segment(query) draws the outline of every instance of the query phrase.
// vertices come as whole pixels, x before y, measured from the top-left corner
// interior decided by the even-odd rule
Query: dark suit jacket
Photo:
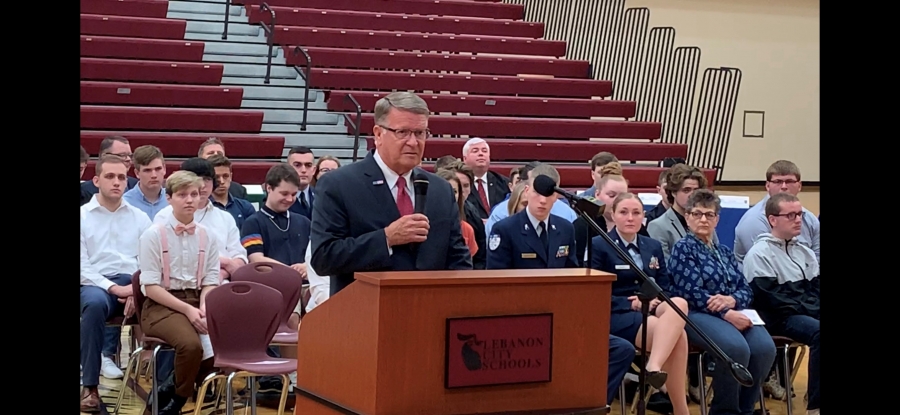
[[[478,212],[478,208],[467,199],[464,203],[464,213],[466,218],[466,222],[472,226],[478,250],[472,258],[473,264],[473,269],[485,269],[486,265],[486,237],[485,224]]]
[[[511,193],[508,185],[509,181],[504,176],[489,170],[486,176],[488,184],[487,194],[489,202],[495,205],[505,200],[507,195]],[[483,205],[476,189],[476,184],[472,183],[471,193],[467,199],[477,208],[477,211],[482,219],[488,219],[493,206],[487,207]]]
[[[491,235],[488,240],[487,269],[533,269],[556,268],[578,268],[580,263],[575,254],[575,244],[574,229],[572,223],[561,217],[551,214],[548,220],[548,249],[545,253],[536,231],[530,221],[525,210],[498,221],[492,228]]]
[[[429,188],[424,213],[429,218],[430,228],[427,240],[417,246],[401,245],[392,247],[393,255],[389,254],[384,228],[401,217],[382,173],[371,152],[364,160],[343,167],[321,177],[317,184],[317,200],[314,205],[310,240],[312,245],[311,264],[318,274],[331,276],[331,295],[353,282],[356,271],[472,270],[472,260],[461,233],[458,205],[448,182],[419,168],[413,173],[428,178]]]
[[[232,181],[229,187],[229,194],[234,198],[247,200],[247,192],[246,188],[242,185],[233,181]]]
[[[612,273],[617,275],[617,280],[613,282],[611,305],[611,312],[631,312],[631,302],[626,298],[637,294],[643,282],[636,272],[620,258],[615,250],[599,236],[595,236],[592,242],[592,257],[591,268],[598,270]],[[661,244],[652,238],[637,234],[637,244],[643,264],[638,264],[647,275],[652,278],[665,290],[671,285]],[[626,247],[614,228],[607,234],[625,251]]]
[[[308,207],[304,207],[301,203],[299,196],[289,209],[292,212],[297,214],[302,215],[311,220],[312,218],[312,210],[313,204],[315,200],[315,188],[309,185],[308,192],[308,198],[307,203]]]
[[[598,235],[588,224],[582,217],[578,217],[573,223],[575,231],[576,242],[575,246],[576,254],[580,261],[584,261],[587,248],[587,242],[590,238],[591,240]],[[638,234],[650,237],[646,227],[643,224]],[[605,220],[602,216],[594,219],[601,227],[605,226]],[[602,240],[599,241],[605,244],[606,242]]]

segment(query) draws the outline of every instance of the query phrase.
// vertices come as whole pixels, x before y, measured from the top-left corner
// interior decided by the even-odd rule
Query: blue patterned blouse
[[[731,296],[735,299],[735,311],[747,308],[752,300],[752,291],[739,266],[732,250],[726,246],[718,243],[713,249],[690,232],[674,245],[667,263],[672,285],[670,289],[672,296],[682,297],[688,302],[690,311],[711,314],[723,318],[728,309],[715,313],[707,309],[707,301],[711,296],[719,294]]]

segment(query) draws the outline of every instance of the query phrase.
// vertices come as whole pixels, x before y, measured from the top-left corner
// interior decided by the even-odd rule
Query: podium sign
[[[480,386],[503,385],[550,382],[552,369],[553,313],[459,318],[447,318],[446,323],[445,356],[445,388],[449,389]]]

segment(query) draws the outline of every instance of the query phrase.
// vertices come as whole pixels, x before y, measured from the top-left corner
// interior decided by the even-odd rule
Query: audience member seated
[[[557,170],[550,165],[537,162],[533,162],[524,166],[520,173],[522,181],[526,181],[538,175],[549,175],[550,170],[555,171]],[[577,215],[566,200],[557,198],[551,208],[551,213],[564,219],[571,223],[577,219]],[[501,204],[494,207],[485,225],[485,230],[486,234],[490,234],[492,227],[500,221],[510,216],[507,206]]]
[[[809,346],[810,350],[808,365],[808,415],[819,415],[820,401],[819,377],[820,349],[819,333],[820,309],[820,268],[814,251],[799,241],[803,225],[803,217],[808,214],[797,197],[785,191],[771,196],[765,203],[765,212],[771,231],[760,235],[743,260],[743,273],[749,281],[754,293],[754,306],[766,323],[772,334],[785,336]]]
[[[99,147],[99,157],[106,155],[113,155],[122,159],[129,170],[132,168],[132,156],[133,156],[129,142],[126,138],[119,136],[109,136],[102,140]],[[98,187],[90,180],[81,183],[81,188],[92,195],[98,193]],[[125,191],[129,190],[137,185],[138,179],[128,176]]]
[[[669,173],[669,169],[662,171],[658,179],[658,184],[656,187],[657,194],[661,196],[661,201],[653,208],[645,213],[644,224],[645,226],[655,219],[663,215],[671,207],[665,190],[666,186],[666,178]]]
[[[466,223],[471,226],[476,240],[477,249],[472,257],[473,265],[473,269],[485,269],[486,263],[486,249],[485,245],[486,241],[484,221],[478,212],[479,209],[469,196],[471,192],[471,185],[474,180],[474,174],[471,168],[460,161],[450,156],[445,156],[438,160],[441,166],[435,165],[436,173],[442,170],[448,170],[455,173],[461,187],[460,190],[464,201],[463,206],[463,211]]]
[[[574,244],[574,229],[570,221],[551,213],[552,205],[557,198],[556,194],[546,197],[536,193],[532,187],[534,177],[544,174],[559,183],[559,174],[551,165],[540,165],[533,170],[525,182],[524,197],[527,201],[527,205],[523,210],[500,221],[493,227],[489,242],[489,252],[487,258],[488,269],[519,269],[572,268],[579,267],[579,262],[571,248]],[[611,403],[634,357],[635,349],[627,340],[610,335],[609,348],[609,363],[607,387],[607,404]]]
[[[298,176],[300,183],[295,203],[291,206],[290,210],[311,220],[313,205],[315,201],[315,189],[311,184],[312,178],[316,175],[313,151],[308,148],[303,146],[298,146],[290,149],[288,157],[288,164],[293,167]]]
[[[766,174],[766,186],[767,195],[759,202],[746,211],[739,221],[735,231],[734,252],[739,261],[743,259],[759,235],[769,232],[770,224],[765,212],[766,203],[773,196],[780,193],[787,193],[797,197],[802,187],[800,170],[795,163],[785,160],[778,160],[768,167]],[[818,218],[804,207],[803,210],[801,233],[796,237],[799,243],[809,248],[815,253],[817,261],[820,261],[820,223]]]
[[[234,197],[229,191],[232,181],[232,163],[228,158],[220,154],[214,154],[207,159],[214,169],[217,186],[213,189],[210,197],[210,201],[214,207],[221,209],[228,213],[234,218],[236,227],[240,231],[246,219],[250,217],[256,210],[250,202],[244,199]]]
[[[672,283],[670,287],[671,294],[685,299],[689,306],[689,318],[717,344],[725,354],[749,370],[755,383],[750,387],[743,387],[734,379],[726,362],[716,359],[712,383],[715,393],[709,411],[709,415],[732,414],[751,415],[760,397],[760,385],[770,369],[775,358],[775,345],[766,328],[760,325],[755,325],[744,311],[752,301],[753,293],[731,249],[713,240],[714,229],[718,222],[721,206],[719,198],[708,189],[692,191],[684,206],[690,233],[674,244],[667,264]],[[689,342],[706,350],[708,356],[714,357],[710,348],[693,330],[687,330]],[[683,180],[675,179],[668,184],[682,184]],[[651,223],[666,220],[665,216]]]
[[[125,193],[123,197],[128,203],[146,213],[151,220],[156,214],[168,205],[163,186],[166,174],[165,160],[163,154],[159,148],[151,145],[144,145],[135,149],[133,157],[134,171],[138,179],[138,185]]]
[[[661,243],[667,261],[674,245],[687,234],[688,225],[685,217],[686,205],[689,198],[695,190],[708,188],[707,178],[700,169],[683,164],[677,164],[669,170],[666,180],[666,197],[671,207],[663,215],[648,223],[647,228],[649,236]],[[718,238],[713,225],[711,238],[712,244],[718,244]]]
[[[138,270],[139,237],[152,223],[144,213],[127,203],[123,203],[122,197],[127,185],[127,166],[125,161],[116,156],[106,155],[98,160],[92,182],[98,191],[89,202],[81,207],[80,214],[81,324],[80,341],[82,376],[81,412],[100,413],[102,406],[98,390],[101,367],[105,360],[114,365],[108,356],[102,356],[105,340],[106,320],[117,315],[129,316],[134,312],[133,291],[131,285],[131,275]]]
[[[340,161],[336,158],[330,155],[324,155],[319,158],[316,164],[315,168],[315,172],[310,183],[313,188],[316,184],[321,176],[329,172],[337,169],[341,167]]]
[[[597,174],[602,177],[596,182],[597,190],[593,196],[586,196],[601,204],[598,211],[598,215],[593,219],[608,232],[614,228],[615,224],[612,209],[607,209],[607,206],[612,206],[618,195],[628,192],[628,184],[623,175],[621,166],[618,162],[614,161],[599,168]],[[583,218],[579,217],[573,222],[576,234],[576,253],[581,260],[587,260],[587,240],[599,236],[588,224]],[[639,234],[649,237],[645,226],[640,225]]]
[[[489,144],[482,138],[472,138],[465,143],[462,150],[463,156],[462,161],[473,170],[474,178],[472,185],[475,189],[466,197],[476,206],[480,217],[484,220],[488,218],[493,206],[505,200],[510,191],[508,179],[497,173],[490,170],[491,156]]]
[[[579,194],[581,196],[594,196],[596,193],[596,189],[600,188],[599,181],[603,175],[602,171],[603,167],[613,162],[617,162],[619,161],[616,156],[609,152],[604,151],[598,153],[593,156],[590,162],[591,174],[594,184],[584,191]]]
[[[215,154],[226,156],[223,142],[217,138],[211,137],[202,143],[198,151],[198,157],[205,159],[207,159]],[[236,182],[232,181],[229,186],[228,191],[234,198],[247,200],[247,191],[244,186]]]
[[[465,210],[465,201],[461,189],[462,186],[459,178],[456,173],[446,169],[436,171],[438,176],[448,181],[452,188],[459,208],[461,229],[462,235],[469,250],[470,254],[474,257],[479,248],[476,239],[473,227],[466,221]]]
[[[667,390],[685,391],[688,350],[688,344],[684,320],[665,303],[661,303],[659,299],[653,299],[650,303],[651,315],[648,319],[647,335],[648,343],[646,348],[650,353],[646,368],[648,372],[648,384],[659,390],[664,384]],[[611,334],[631,341],[637,349],[641,345],[642,303],[637,295],[642,285],[642,279],[599,234],[592,241],[591,268],[616,274],[617,278],[613,285],[610,321]],[[635,194],[625,192],[620,194],[607,206],[615,225],[608,234],[646,274],[665,290],[670,284],[662,249],[659,242],[638,233],[643,223],[643,204]],[[671,401],[674,415],[689,415],[686,394],[677,392]],[[688,309],[687,303],[683,298],[673,297],[672,301],[687,315]]]
[[[195,220],[195,213],[201,201],[207,200],[200,190],[205,186],[204,180],[190,171],[183,170],[173,173],[166,181],[166,194],[171,210],[162,223],[150,227],[140,236],[140,284],[146,296],[141,316],[141,329],[149,336],[160,338],[175,349],[174,370],[174,394],[161,388],[159,392],[159,415],[178,415],[188,399],[193,396],[195,388],[213,368],[214,361],[211,348],[204,346],[200,336],[208,334],[206,317],[205,298],[209,291],[220,284],[219,272],[218,241],[207,227]]]
[[[521,167],[515,167],[510,170],[508,186],[511,192],[515,186],[521,181],[521,177],[520,173],[521,171]],[[507,192],[506,199],[508,200],[510,196]]]
[[[527,198],[524,197],[527,186],[527,182],[520,182],[512,189],[510,197],[507,200],[506,206],[509,217],[523,210],[527,205]]]
[[[80,157],[81,165],[81,169],[80,178],[83,180],[84,173],[89,160],[89,156],[83,146],[80,146],[81,154],[81,159]],[[82,186],[81,191],[81,206],[82,206],[89,202],[92,198],[93,194],[87,190]]]

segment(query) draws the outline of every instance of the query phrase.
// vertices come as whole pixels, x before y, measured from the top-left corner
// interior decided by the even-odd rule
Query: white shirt
[[[139,268],[139,240],[142,233],[153,225],[146,213],[123,201],[119,207],[113,212],[100,205],[95,194],[89,202],[81,207],[81,218],[80,243],[81,285],[94,286],[107,290],[115,284],[106,277],[118,274],[134,274]]]
[[[398,192],[397,183],[400,176],[386,165],[377,151],[374,154],[374,159],[381,170],[385,178],[385,183],[389,188],[396,204]],[[411,178],[412,169],[410,171],[404,174],[403,176],[406,181],[406,189],[413,207],[415,208],[414,188]],[[392,247],[388,246],[389,255],[393,255]]]
[[[249,263],[246,250],[240,242],[240,232],[237,227],[233,216],[228,212],[213,206],[212,202],[209,202],[205,208],[196,210],[194,214],[194,222],[205,225],[209,234],[209,239],[215,239],[218,250],[218,256],[235,259],[236,258],[242,259],[245,263]],[[157,214],[154,220],[154,224],[163,224],[170,220],[174,220],[172,213],[173,207],[167,206]]]
[[[220,264],[218,256],[210,253],[217,252],[219,248],[217,240],[212,237],[208,227],[198,223],[194,235],[185,232],[182,236],[175,235],[175,227],[180,223],[170,214],[163,222],[167,239],[170,261],[169,267],[170,283],[169,290],[198,289],[197,284],[197,272],[199,264],[199,254],[200,230],[202,226],[207,232],[207,252],[202,275],[202,286],[216,286],[219,282],[219,276]],[[140,236],[140,267],[141,271],[140,280],[142,286],[162,284],[162,274],[163,258],[159,226],[152,226]]]
[[[310,298],[306,308],[306,312],[309,312],[317,306],[329,298],[330,294],[330,278],[327,276],[319,276],[311,266],[311,243],[307,246],[305,262],[307,265],[307,279],[309,280]]]
[[[539,223],[543,222],[545,230],[549,230],[549,217],[540,222],[535,216],[533,216],[526,206],[526,213],[528,218],[535,230],[537,235],[540,237],[541,233],[541,228],[539,227]]]
[[[488,203],[486,207],[487,210],[490,210],[492,205],[489,194],[488,173],[486,173],[480,177],[474,177],[474,181],[475,181],[474,185],[477,186],[484,186],[485,197]],[[478,187],[476,187],[474,190],[477,196],[478,194]]]

